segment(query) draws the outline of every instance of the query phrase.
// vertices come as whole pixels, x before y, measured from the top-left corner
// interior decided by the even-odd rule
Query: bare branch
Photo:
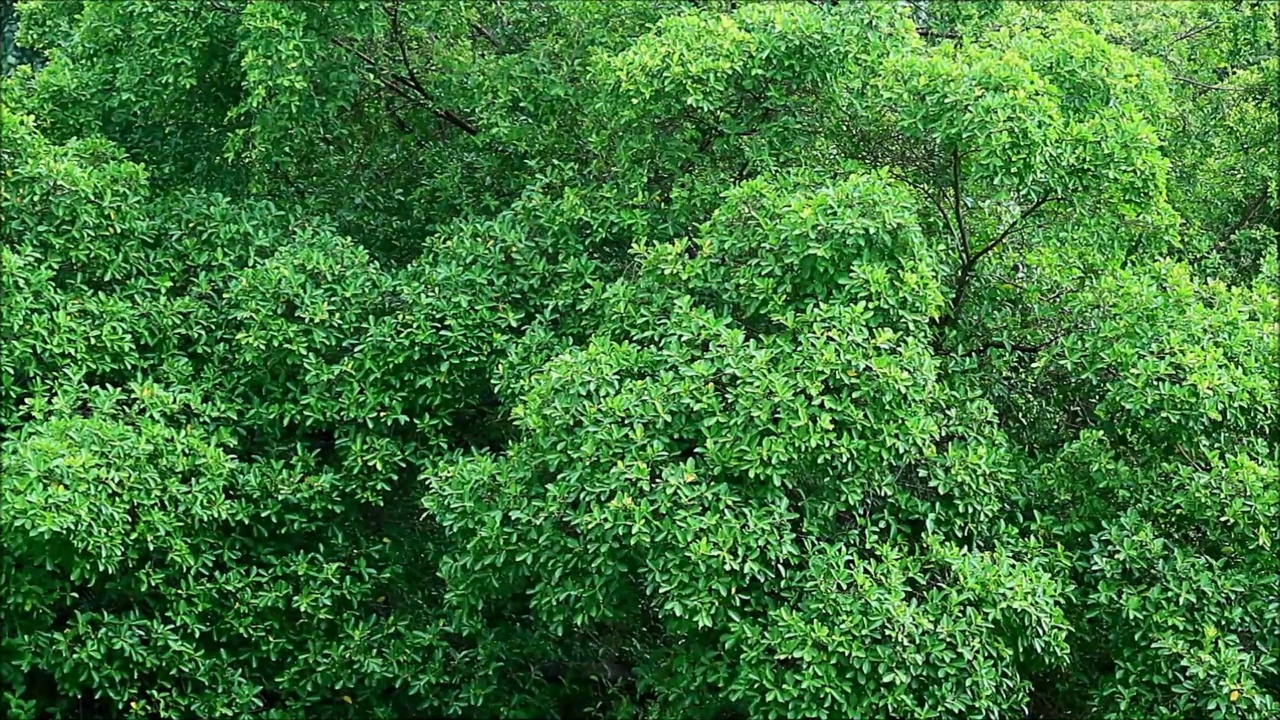
[[[1065,297],[1076,293],[1081,290],[1078,288],[1063,287],[1053,294],[1042,299],[1042,302],[1048,304],[1052,304]],[[1060,313],[1063,309],[1059,308]]]
[[[928,199],[937,213],[942,225],[951,236],[959,244],[959,236],[952,222],[950,214],[943,206],[941,198],[934,194],[927,188],[912,181],[899,173],[892,173],[893,177],[913,188],[922,196]]]
[[[1011,236],[1017,229],[1021,223],[1032,215],[1043,205],[1056,199],[1056,198],[1046,196],[1039,199],[1006,227],[999,235],[976,253],[972,255],[967,263],[970,267],[987,254]]]
[[[1170,45],[1189,39],[1219,24],[1219,20],[1215,20],[1203,25],[1193,28],[1182,33],[1175,37],[1170,43]]]
[[[384,75],[384,70],[378,62],[352,44],[339,38],[331,38],[330,43],[354,54],[367,66],[371,76],[385,88],[414,104],[425,106],[433,114],[473,136],[480,132],[474,125],[451,110],[434,107],[434,98],[417,79],[411,65],[406,68],[410,75],[391,72]]]
[[[413,65],[409,58],[406,39],[400,21],[398,4],[394,4],[388,14],[392,23],[392,30],[398,48],[402,63],[408,75],[407,80],[411,87],[428,103],[432,102],[432,96],[419,80]],[[472,136],[476,135],[480,132],[473,124],[459,116],[450,109],[433,109],[433,113]]]
[[[1250,92],[1264,89],[1265,86],[1228,86],[1216,85],[1205,83],[1189,78],[1181,76],[1172,76],[1173,79],[1205,90],[1216,91],[1243,92]]]
[[[479,35],[483,36],[494,48],[500,48],[501,44],[495,34],[487,28],[480,24],[472,22],[471,25],[472,30]]]
[[[1180,444],[1175,444],[1175,448],[1183,458],[1187,460],[1193,468],[1202,472],[1208,472],[1208,468],[1191,456],[1191,454]]]
[[[958,148],[953,149],[952,158],[952,187],[955,218],[957,231],[966,265],[969,265],[969,237],[963,222],[961,211],[962,190],[961,185],[961,158]]]
[[[989,253],[1014,234],[1021,224],[1045,204],[1058,198],[1044,196],[1036,201],[1013,221],[994,239],[976,253],[970,254],[967,250],[967,237],[965,244],[965,259],[959,271],[955,291],[949,311],[936,323],[941,327],[949,326],[956,321],[965,298],[968,286],[972,283],[973,272],[979,260]],[[958,184],[958,172],[953,170],[953,176]],[[959,203],[957,202],[957,217],[959,217]]]
[[[1268,197],[1269,193],[1265,189],[1257,195],[1246,212],[1231,228],[1224,236],[1222,242],[1225,243],[1234,237],[1239,230],[1246,226],[1257,214]]]

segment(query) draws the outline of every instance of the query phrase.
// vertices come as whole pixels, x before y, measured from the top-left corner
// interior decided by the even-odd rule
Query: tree
[[[49,59],[3,79],[3,487],[5,703],[13,716],[326,716],[945,717],[1270,718],[1280,709],[1280,564],[1278,554],[1275,231],[1266,166],[1249,164],[1273,123],[1248,102],[1275,67],[1275,35],[1256,7],[913,2],[296,2],[23,2],[18,40]],[[1195,40],[1218,54],[1167,50]]]

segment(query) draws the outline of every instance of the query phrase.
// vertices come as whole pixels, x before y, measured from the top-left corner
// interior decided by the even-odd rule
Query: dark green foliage
[[[5,8],[0,276],[0,705],[10,717],[590,717],[1197,718],[1266,720],[1280,713],[1280,527],[1276,251],[1276,35],[1261,3],[753,2],[663,0],[596,2],[25,1]],[[19,63],[14,47],[36,51],[48,64]]]

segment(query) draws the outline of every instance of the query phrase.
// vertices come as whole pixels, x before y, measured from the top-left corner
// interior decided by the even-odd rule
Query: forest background
[[[893,2],[306,0],[4,1],[0,264],[0,711],[10,718],[401,718],[414,716],[692,718],[1275,718],[1280,716],[1280,500],[1277,489],[1278,4],[1271,2]]]

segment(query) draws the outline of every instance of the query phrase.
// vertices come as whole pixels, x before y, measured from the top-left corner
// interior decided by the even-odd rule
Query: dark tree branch
[[[1024,285],[1012,279],[1005,278],[1000,281],[1002,284],[1007,285],[1021,291],[1025,292],[1029,292],[1029,289]]]
[[[936,197],[930,193],[926,193],[927,196],[939,214],[948,230],[957,243],[957,246],[962,246],[960,233],[954,225],[949,214],[943,206],[940,198]]]
[[[976,264],[979,260],[1011,236],[1019,227],[1021,223],[1027,219],[1045,204],[1057,198],[1046,196],[1036,201],[1017,218],[1008,225],[996,238],[970,257],[967,264],[971,267]]]
[[[1190,463],[1193,468],[1202,472],[1209,472],[1209,469],[1192,457],[1190,453],[1179,443],[1174,445],[1179,454]]]
[[[953,32],[943,32],[935,31],[924,28],[917,28],[917,33],[922,37],[936,39],[944,39],[959,40],[961,36]]]
[[[967,237],[965,244],[965,257],[958,274],[956,288],[949,311],[937,324],[943,328],[955,322],[964,301],[968,287],[972,281],[974,269],[979,261],[1014,234],[1019,228],[1021,223],[1027,219],[1044,205],[1057,199],[1049,196],[1044,196],[1036,201],[1007,226],[1000,234],[977,252],[972,254],[968,252]],[[957,217],[959,205],[957,201]]]
[[[1236,234],[1255,218],[1269,196],[1268,190],[1264,188],[1251,202],[1247,210],[1232,226],[1227,232],[1208,249],[1196,256],[1195,261],[1199,261],[1223,248],[1233,239]]]
[[[927,188],[917,184],[905,176],[891,170],[893,177],[917,190],[920,194],[927,198],[934,207],[946,229],[959,244],[960,236],[953,223],[949,212],[943,207],[942,200]]]
[[[963,221],[961,210],[962,198],[961,175],[961,158],[958,148],[953,149],[951,166],[952,174],[952,192],[957,235],[966,265],[968,264],[969,252],[969,237]]]
[[[1000,339],[989,341],[978,347],[964,353],[963,357],[969,357],[985,353],[990,350],[1000,348],[1025,354],[1036,354],[1065,337],[1067,331],[1063,331],[1044,341],[1033,345]]]
[[[1208,91],[1250,92],[1260,90],[1266,86],[1230,86],[1216,85],[1205,83],[1183,76],[1172,76],[1173,79],[1202,89]]]
[[[419,80],[413,64],[409,58],[405,34],[400,23],[399,10],[398,4],[393,4],[388,12],[392,25],[392,30],[402,63],[408,75],[407,80],[410,86],[423,98],[425,103],[430,103],[434,100],[431,95]],[[451,110],[447,109],[432,108],[433,113],[472,136],[476,135],[480,132],[473,124],[459,116]]]
[[[1042,299],[1042,303],[1051,304],[1069,295],[1074,294],[1079,291],[1079,288],[1063,288],[1051,295]],[[1060,307],[1059,312],[1063,311]]]
[[[477,34],[483,37],[495,48],[501,48],[501,43],[492,31],[480,24],[472,22],[471,25],[472,30]]]
[[[332,43],[337,46],[350,51],[357,55],[370,69],[370,74],[380,85],[404,99],[410,104],[416,105],[421,104],[422,99],[409,94],[393,74],[390,81],[377,72],[377,67],[373,60],[357,49],[349,46],[337,39],[332,39]]]
[[[1172,45],[1191,38],[1218,25],[1219,21],[1215,20],[1203,25],[1193,28],[1182,33],[1175,37],[1169,44]]]
[[[388,90],[393,92],[413,104],[427,107],[431,113],[470,135],[476,135],[480,132],[474,125],[451,110],[434,107],[434,98],[418,80],[411,64],[405,66],[409,75],[393,72],[383,74],[384,70],[378,62],[352,44],[339,38],[332,38],[330,43],[355,55],[366,65],[372,77]],[[407,49],[399,42],[403,60],[407,63]],[[395,12],[389,11],[389,15],[395,16]]]
[[[391,34],[398,51],[402,65],[407,73],[407,77],[403,76],[405,82],[422,95],[427,96],[427,92],[418,78],[413,64],[410,60],[407,45],[407,39],[400,23],[399,8],[398,4],[393,4],[385,9],[391,23]]]
[[[412,137],[415,144],[421,148],[425,148],[426,144],[401,114],[404,105],[397,107],[390,96],[385,96],[384,106],[393,123],[401,133]]]
[[[1225,234],[1219,244],[1224,244],[1229,241],[1256,216],[1259,211],[1268,197],[1268,192],[1265,188],[1254,199],[1246,212]]]

